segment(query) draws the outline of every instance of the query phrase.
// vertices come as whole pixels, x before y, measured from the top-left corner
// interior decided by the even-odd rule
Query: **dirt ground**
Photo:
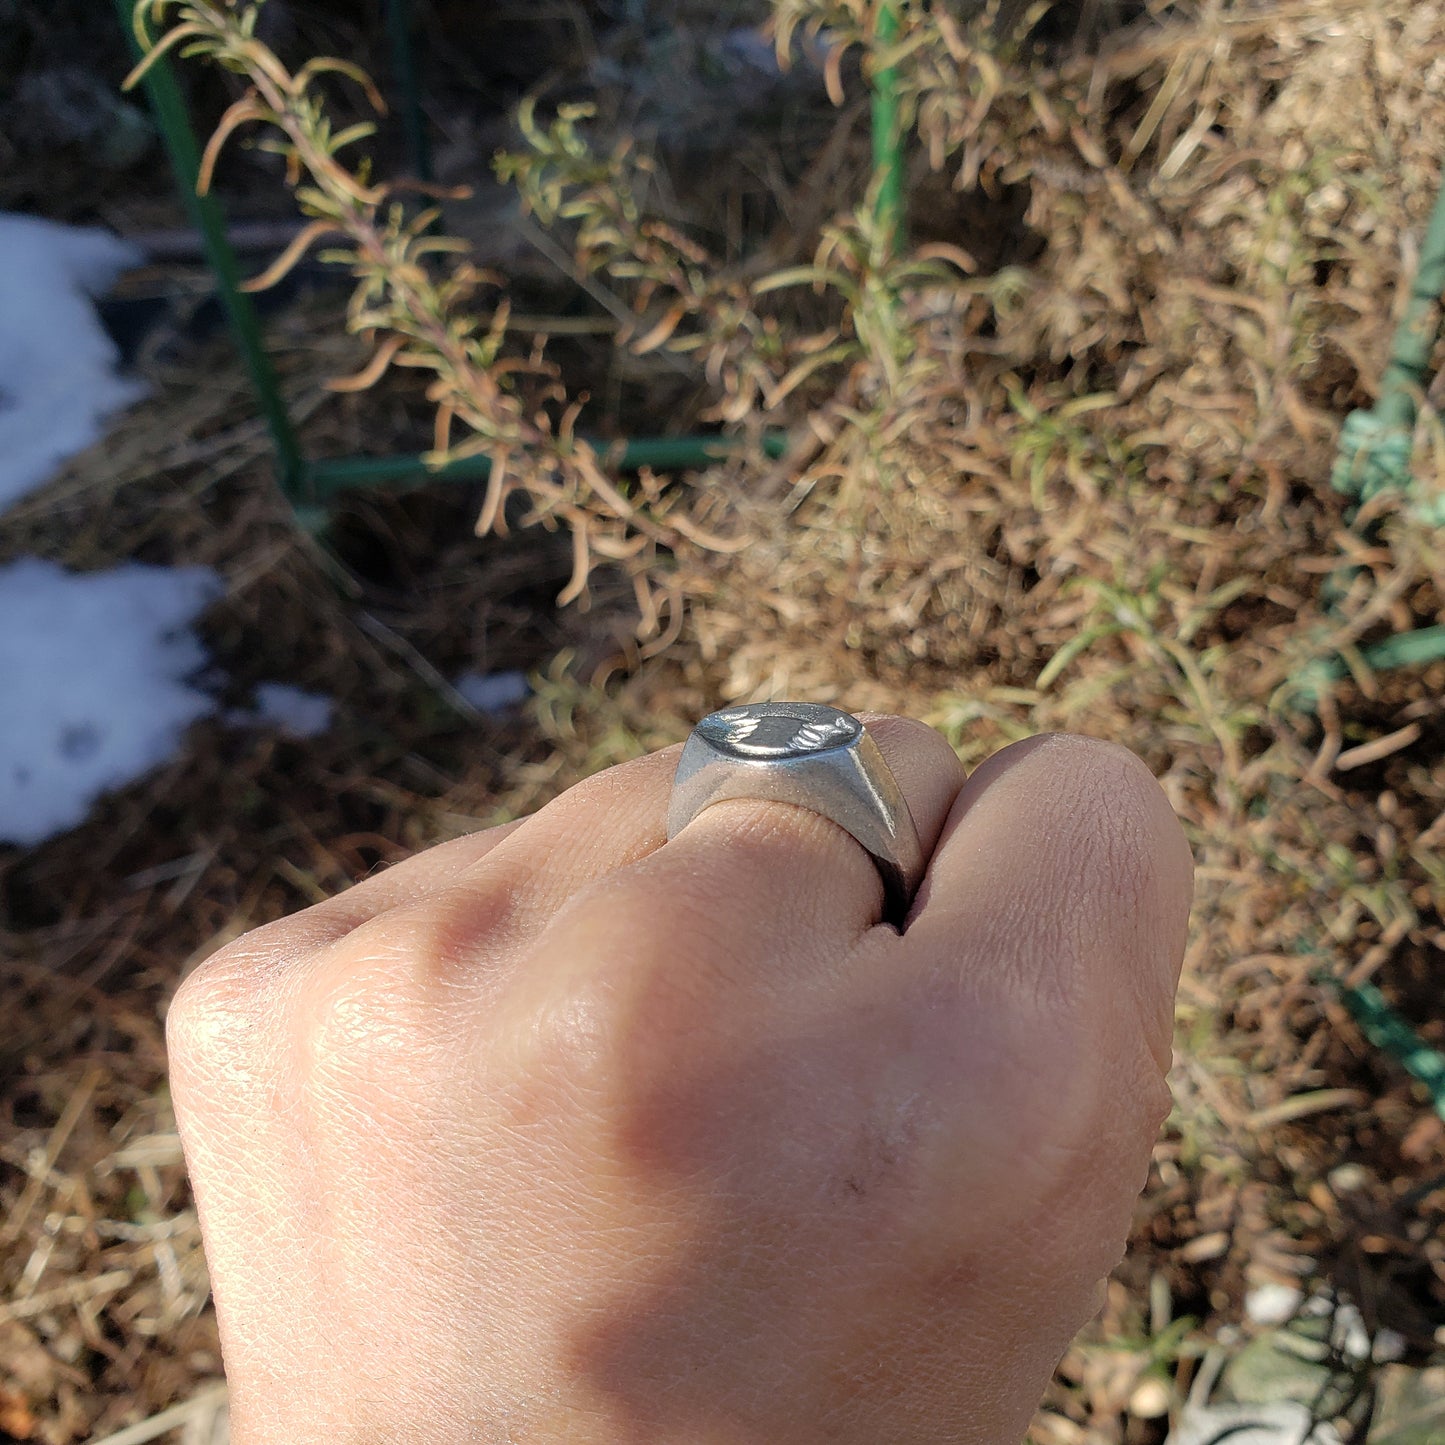
[[[959,114],[926,111],[909,178],[912,242],[964,248],[972,274],[910,285],[896,376],[866,361],[743,422],[788,428],[792,450],[782,463],[754,454],[677,480],[750,541],[736,552],[679,544],[664,563],[685,608],[666,647],[639,646],[635,581],[620,565],[595,569],[583,604],[554,604],[573,567],[566,533],[535,528],[476,538],[477,488],[454,484],[348,500],[321,541],[293,525],[244,374],[226,339],[169,315],[137,344],[154,397],[0,526],[0,562],[31,552],[82,569],[128,560],[215,566],[228,586],[200,630],[235,692],[277,678],[336,698],[335,727],[311,742],[202,722],[174,763],[102,803],[85,825],[29,851],[0,850],[0,1204],[0,1443],[224,1439],[222,1372],[199,1237],[165,1085],[166,1003],[189,968],[249,927],[299,909],[426,845],[533,809],[591,771],[681,738],[699,715],[728,701],[784,696],[913,714],[944,730],[969,766],[1027,733],[1065,728],[1123,741],[1151,765],[1186,826],[1199,872],[1171,1077],[1175,1099],[1106,1308],[1063,1360],[1032,1434],[1034,1445],[1160,1445],[1191,1391],[1267,1333],[1244,1309],[1261,1285],[1331,1292],[1392,1341],[1393,1362],[1337,1358],[1342,1438],[1358,1440],[1387,1376],[1445,1365],[1445,1118],[1397,1060],[1370,1043],[1339,999],[1338,984],[1372,982],[1430,1049],[1445,1050],[1445,662],[1372,673],[1362,654],[1383,637],[1445,623],[1445,541],[1412,501],[1391,493],[1356,515],[1328,481],[1341,422],[1372,397],[1439,180],[1445,128],[1445,5],[1426,0],[1128,6],[1085,36],[1061,22],[1045,47],[958,75]],[[268,342],[312,454],[382,453],[420,445],[426,406],[406,376],[352,396],[324,390],[365,358],[342,328],[343,290],[304,287],[268,318]],[[605,433],[696,429],[713,401],[706,376],[560,326],[559,357]],[[788,112],[827,169],[738,182],[742,208],[809,253],[819,225],[866,181],[866,112]],[[42,195],[30,151],[14,148],[0,203],[136,230],[177,223],[154,156]],[[462,669],[529,671],[534,695],[520,714],[498,719],[469,712],[444,681]],[[1436,387],[1416,435],[1417,503],[1445,497]],[[529,303],[572,319],[605,316],[531,258]],[[195,295],[205,275],[170,262],[132,284]],[[335,37],[328,7],[284,6],[307,40]],[[930,170],[927,138],[952,125],[963,138],[943,173]],[[581,86],[563,25],[543,62]],[[439,126],[477,78],[452,61]],[[730,245],[724,204],[697,225],[722,252]],[[790,211],[765,199],[794,192],[827,201]],[[1307,689],[1312,666],[1343,657],[1339,674]],[[268,193],[253,214],[280,217],[289,203]],[[478,140],[450,132],[454,165]],[[518,79],[485,77],[509,101]]]

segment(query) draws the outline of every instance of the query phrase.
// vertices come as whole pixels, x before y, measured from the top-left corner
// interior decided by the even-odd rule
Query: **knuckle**
[[[310,1087],[327,1088],[363,1079],[398,1087],[411,1070],[421,1070],[433,1050],[426,1038],[427,1007],[416,987],[416,954],[424,945],[424,931],[418,922],[389,915],[366,926],[318,961],[299,987],[295,1003],[295,1041],[302,1077]]]
[[[917,718],[894,714],[863,713],[858,715],[872,734],[885,736],[891,743],[904,745],[958,764],[957,755],[945,736],[935,727]]]
[[[483,997],[494,992],[514,949],[512,889],[506,881],[473,881],[375,916],[314,957],[294,992],[294,1043],[300,1075],[307,1090],[379,1096],[381,1091],[419,1100],[434,1095],[440,1081],[457,1079],[457,1069],[488,1010],[481,1006]]]
[[[598,820],[632,804],[640,797],[653,797],[657,804],[657,823],[660,828],[665,810],[666,791],[683,745],[677,744],[645,756],[631,759],[586,777],[546,804],[529,822],[536,826],[536,831],[553,835],[594,829]]]
[[[375,994],[349,979],[323,989],[310,988],[299,1018],[291,1055],[297,1101],[308,1115],[324,1118],[351,1111],[352,1103],[361,1097],[393,1098],[404,1092],[408,1073],[406,1062],[412,1034],[399,1010],[379,1007]]]
[[[238,1000],[248,1002],[266,990],[281,973],[350,932],[363,920],[334,901],[254,927],[210,954],[185,978],[175,998],[186,1006],[225,1006]]]
[[[278,1064],[281,1031],[274,992],[269,985],[269,956],[256,957],[242,939],[204,962],[184,980],[167,1009],[165,1028],[169,1075],[179,1107],[193,1103],[209,1112],[238,1110],[274,1075]]]
[[[246,1049],[274,1016],[281,979],[316,953],[350,931],[354,924],[352,918],[309,911],[256,927],[208,956],[182,982],[167,1008],[167,1038],[183,1049],[204,1040],[210,1052],[232,1046]]]
[[[275,1073],[280,1066],[296,1001],[327,952],[350,935],[360,920],[342,911],[310,910],[254,929],[206,958],[184,979],[171,1000],[166,1017],[167,1048],[173,1072],[233,1080]]]
[[[527,1020],[525,1056],[518,1069],[541,1098],[609,1117],[617,1127],[645,1101],[696,1068],[699,1060],[713,1052],[727,1027],[704,996],[708,989],[686,940],[659,911],[655,894],[649,892],[641,909],[629,901],[633,891],[625,885],[574,900],[550,929],[538,966],[557,980]]]
[[[166,1022],[168,1048],[173,1055],[215,1057],[248,1052],[264,1027],[271,1004],[266,982],[274,961],[268,951],[257,947],[251,934],[206,959],[184,979],[168,1007]]]

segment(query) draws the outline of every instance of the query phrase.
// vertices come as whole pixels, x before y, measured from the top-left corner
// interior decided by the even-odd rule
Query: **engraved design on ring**
[[[714,713],[698,724],[698,732],[745,757],[783,757],[847,743],[858,737],[863,730],[856,718],[832,709],[817,709],[835,716],[800,717],[795,711],[778,711],[765,714],[757,709],[738,707]],[[804,705],[784,705],[779,708],[801,709]]]
[[[864,846],[884,882],[885,920],[901,926],[922,877],[923,861],[916,829],[904,797],[874,740],[856,716],[821,704],[782,702],[727,707],[704,718],[691,733],[679,761],[669,808],[668,837],[673,838],[704,808],[729,798],[751,798],[793,803],[830,819]]]

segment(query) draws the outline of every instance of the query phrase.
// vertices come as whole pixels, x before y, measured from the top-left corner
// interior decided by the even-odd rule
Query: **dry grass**
[[[176,375],[94,455],[8,521],[4,546],[92,566],[122,556],[216,564],[232,585],[207,627],[218,656],[244,682],[275,675],[341,699],[337,732],[307,746],[205,727],[171,769],[105,804],[89,826],[30,854],[0,857],[11,1037],[1,1145],[0,1431],[50,1445],[99,1438],[192,1397],[220,1373],[193,1216],[166,1102],[160,1020],[179,975],[221,941],[343,886],[382,860],[539,803],[594,769],[680,737],[700,713],[727,700],[785,695],[917,714],[945,730],[970,765],[1016,736],[1058,727],[1119,739],[1147,759],[1185,822],[1199,863],[1196,911],[1181,1000],[1172,1116],[1103,1318],[1068,1353],[1036,1428],[1036,1445],[1154,1445],[1166,1422],[1130,1411],[1146,1376],[1186,1393],[1205,1345],[1238,1324],[1245,1287],[1262,1279],[1333,1282],[1422,1359],[1437,1351],[1445,1307],[1445,1126],[1402,1072],[1367,1046],[1317,974],[1372,978],[1437,1048],[1445,1044],[1437,984],[1445,935],[1445,664],[1371,677],[1353,647],[1445,619],[1445,541],[1390,500],[1352,529],[1327,480],[1336,430],[1382,369],[1397,288],[1438,185],[1445,120],[1445,6],[1432,0],[1292,0],[1252,8],[1201,6],[1192,24],[1136,31],[1110,50],[1004,86],[970,138],[961,217],[1028,262],[907,295],[910,354],[891,391],[864,368],[799,427],[805,470],[741,461],[688,483],[744,517],[757,545],[726,557],[681,544],[673,562],[690,611],[673,647],[650,660],[635,655],[628,579],[598,572],[592,613],[549,612],[571,557],[550,535],[482,545],[468,538],[468,501],[437,493],[358,506],[337,529],[351,590],[279,511],[239,372],[219,354]],[[314,313],[293,313],[277,338],[288,381],[318,446],[387,445],[404,408],[378,395],[322,401],[321,379],[348,369],[344,342],[318,342]],[[486,727],[454,714],[411,650],[446,672],[469,660],[539,669],[530,726]],[[1291,681],[1343,646],[1353,674],[1305,710]],[[1439,492],[1442,430],[1429,412],[1416,464],[1423,488]]]

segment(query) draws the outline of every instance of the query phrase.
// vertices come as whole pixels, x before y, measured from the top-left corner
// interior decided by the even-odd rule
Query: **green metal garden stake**
[[[1445,276],[1445,187],[1442,183],[1422,247],[1421,257],[1374,408],[1352,412],[1343,427],[1330,481],[1337,490],[1366,501],[1388,488],[1411,493],[1414,481],[1410,468],[1419,400],[1428,385],[1431,356],[1440,333]],[[1322,985],[1335,990],[1369,1042],[1390,1057],[1426,1087],[1436,1113],[1445,1119],[1445,1056],[1428,1046],[1373,984],[1343,985],[1330,974],[1323,974]],[[1389,637],[1362,651],[1366,663],[1375,669],[1425,664],[1445,658],[1445,626],[1434,626]],[[1317,665],[1305,700],[1348,671],[1338,657]],[[1445,507],[1425,519],[1445,526]],[[1344,587],[1336,577],[1331,609]]]
[[[302,450],[273,366],[265,350],[258,314],[248,295],[243,292],[239,261],[229,241],[222,211],[213,196],[198,194],[200,151],[169,56],[159,59],[142,80],[183,201],[202,236],[208,261],[217,279],[222,304],[243,357],[276,453],[279,486],[292,505],[305,504],[305,467]],[[115,0],[115,7],[130,49],[137,61],[145,57],[134,29],[134,0]]]
[[[1386,488],[1412,491],[1410,465],[1419,400],[1428,385],[1431,356],[1440,331],[1442,294],[1445,290],[1445,188],[1443,184],[1426,231],[1418,266],[1374,408],[1352,412],[1345,422],[1331,479],[1336,489],[1366,501]],[[1439,514],[1429,519],[1445,526],[1445,506],[1437,506]]]
[[[896,255],[903,244],[906,216],[903,144],[898,107],[898,77],[896,68],[890,65],[877,70],[872,78],[871,101],[871,122],[875,211],[889,255]],[[898,0],[879,0],[876,34],[879,45],[885,48],[896,42],[899,32]]]
[[[1445,1120],[1445,1056],[1428,1046],[1409,1024],[1389,1006],[1383,995],[1373,984],[1365,983],[1340,990],[1343,1002],[1370,1043],[1392,1057],[1427,1089],[1437,1115]]]
[[[352,490],[381,488],[400,490],[443,482],[485,482],[492,471],[491,459],[484,455],[463,458],[439,468],[429,467],[418,455],[371,458],[361,457],[317,461],[309,465],[308,476],[316,499],[323,503]],[[614,444],[620,450],[615,463],[620,471],[635,471],[648,466],[662,471],[709,468],[739,450],[744,443],[726,436],[681,436],[657,438],[641,438]],[[759,446],[764,454],[775,460],[786,453],[789,438],[782,432],[764,433]],[[606,457],[610,443],[595,438],[591,444]]]
[[[411,0],[386,0],[386,19],[392,54],[393,71],[404,102],[402,116],[411,163],[417,179],[428,183],[434,179],[432,155],[412,37],[413,18]]]
[[[1421,256],[1374,408],[1352,412],[1343,425],[1330,479],[1335,489],[1365,501],[1389,488],[1411,494],[1415,489],[1410,467],[1419,401],[1429,383],[1429,363],[1440,332],[1445,281],[1445,187],[1442,183],[1422,247]],[[1365,661],[1374,669],[1422,665],[1445,658],[1445,626],[1434,626],[1392,636],[1364,650]],[[1322,689],[1349,671],[1339,658],[1320,662],[1297,680],[1301,704],[1312,709]],[[1324,596],[1332,613],[1359,568],[1348,564],[1324,580]],[[1417,513],[1433,525],[1445,525],[1445,503],[1435,502],[1428,511],[1417,498]]]
[[[148,70],[144,83],[183,200],[200,230],[221,297],[274,444],[279,484],[301,528],[316,533],[329,522],[328,504],[350,491],[377,489],[399,490],[438,482],[473,483],[486,480],[492,467],[487,457],[466,458],[439,468],[431,467],[418,454],[309,460],[304,453],[264,344],[256,308],[242,288],[241,266],[228,238],[220,206],[212,196],[197,194],[201,152],[169,57],[162,57]],[[706,468],[747,446],[746,439],[723,436],[680,436],[592,442],[599,452],[615,451],[618,470]],[[396,79],[403,94],[408,146],[419,179],[430,179],[432,173],[425,119],[411,39],[410,0],[387,0],[386,14]],[[136,59],[145,55],[134,32],[134,0],[115,0],[115,8]],[[759,444],[764,454],[775,459],[785,454],[790,440],[786,433],[765,432]]]

